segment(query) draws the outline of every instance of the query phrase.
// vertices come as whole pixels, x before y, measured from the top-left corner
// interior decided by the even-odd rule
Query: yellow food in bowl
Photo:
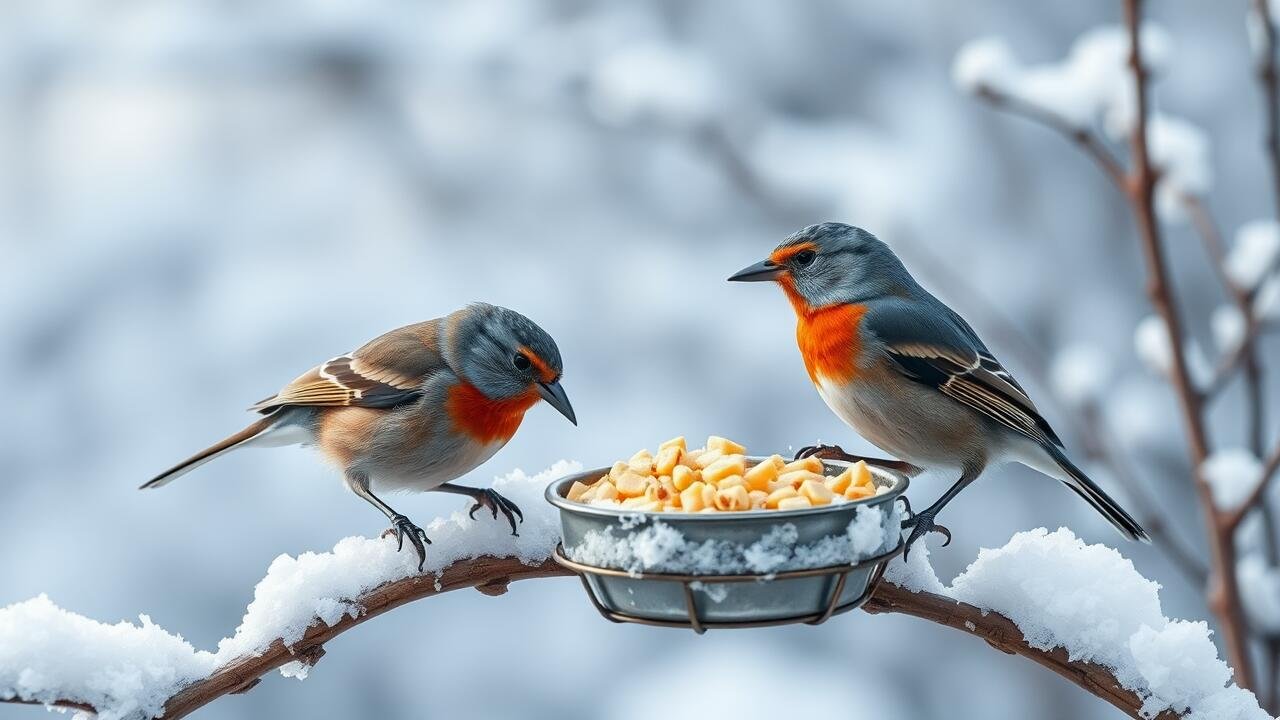
[[[859,461],[835,476],[825,476],[823,462],[813,457],[788,462],[776,454],[753,465],[747,460],[745,446],[722,437],[710,436],[703,448],[688,449],[684,436],[661,443],[656,454],[645,449],[638,452],[628,460],[616,462],[607,473],[592,483],[574,482],[565,496],[571,501],[653,512],[732,512],[756,510],[791,510],[862,499],[879,493],[866,462]]]

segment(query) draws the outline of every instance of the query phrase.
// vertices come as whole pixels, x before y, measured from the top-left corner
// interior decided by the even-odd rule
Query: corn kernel
[[[576,480],[571,486],[565,497],[571,501],[579,501],[583,494],[589,490],[590,486],[587,485]]]
[[[803,496],[798,496],[794,497],[786,498],[778,502],[777,509],[782,510],[791,510],[811,507],[812,505],[809,499]]]
[[[715,509],[723,511],[740,511],[749,510],[751,505],[749,496],[745,488],[741,484],[731,488],[718,490],[715,499]]]
[[[699,469],[704,469],[719,460],[723,455],[722,451],[714,450],[706,450],[699,455],[697,461],[697,465]]]
[[[621,476],[622,474],[630,469],[629,464],[625,461],[618,461],[612,466],[608,474],[608,478],[615,479]]]
[[[672,480],[676,489],[682,491],[689,487],[694,482],[699,479],[699,472],[682,465],[680,465],[673,469]]]
[[[745,479],[740,475],[732,475],[721,479],[716,484],[719,489],[727,489],[732,487],[741,486],[745,488]]]
[[[715,500],[718,488],[712,484],[708,483],[703,483],[702,491],[702,496],[703,506],[715,508]]]
[[[646,451],[641,451],[631,458],[628,462],[629,469],[633,472],[645,476],[649,476],[654,474],[654,464],[653,457]]]
[[[709,450],[718,450],[724,454],[744,454],[746,450],[745,446],[723,437],[713,435],[708,437],[705,447]]]
[[[872,476],[870,470],[865,461],[859,461],[852,466],[853,476],[853,480],[851,484],[857,486],[869,486],[873,485]]]
[[[745,459],[739,455],[728,455],[720,458],[710,465],[704,468],[702,472],[702,477],[705,482],[717,482],[722,479],[734,475],[742,476],[745,472]]]
[[[687,512],[696,512],[704,508],[703,495],[702,491],[705,486],[702,482],[694,482],[686,489],[681,492],[679,496],[681,507]]]
[[[752,509],[764,509],[768,493],[760,490],[752,490],[748,493],[751,503]]]
[[[842,494],[850,487],[853,477],[853,470],[851,466],[834,478],[828,478],[825,482],[828,488],[835,494]]]
[[[653,463],[654,471],[655,475],[670,475],[678,463],[682,452],[680,448],[672,446],[660,450]]]
[[[805,470],[817,474],[822,474],[824,467],[822,463],[818,458],[810,456],[806,458],[789,462],[785,464],[780,472],[785,473],[800,470]]]
[[[679,436],[663,442],[659,446],[659,451],[664,450],[670,447],[675,447],[682,451],[687,450],[686,440],[684,436]]]
[[[749,490],[767,490],[770,482],[778,477],[778,467],[773,463],[767,460],[748,469],[743,475]]]
[[[778,504],[783,500],[796,497],[799,495],[797,491],[794,487],[788,485],[771,492],[766,499],[766,507],[773,509],[778,508]]]
[[[875,490],[867,486],[852,486],[845,491],[844,497],[849,500],[857,500],[875,495]]]
[[[801,495],[809,499],[813,505],[825,505],[830,503],[834,498],[834,493],[820,480],[809,479],[804,481],[798,490]]]
[[[597,486],[595,495],[596,499],[612,500],[617,499],[619,495],[616,487],[613,483],[607,482],[600,482]]]
[[[823,476],[806,470],[795,470],[781,474],[778,479],[779,482],[785,482],[797,488],[806,480],[815,479],[819,481],[825,480]]]
[[[699,461],[703,451],[699,449],[696,450],[686,451],[680,456],[679,464],[694,469],[701,469]]]
[[[634,497],[643,495],[648,485],[648,478],[632,472],[624,473],[624,474],[616,480],[615,484],[618,494],[624,497]]]

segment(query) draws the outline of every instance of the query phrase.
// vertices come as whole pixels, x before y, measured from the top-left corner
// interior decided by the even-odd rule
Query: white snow
[[[1280,568],[1269,566],[1263,554],[1259,552],[1250,552],[1243,555],[1237,562],[1237,578],[1244,608],[1249,620],[1250,625],[1270,634],[1280,633]]]
[[[1130,562],[1113,549],[1102,545],[1087,545],[1064,527],[1052,533],[1041,528],[1016,534],[1003,548],[981,550],[977,559],[946,588],[939,583],[919,545],[912,550],[910,569],[895,559],[885,577],[913,591],[928,590],[1006,616],[1018,626],[1031,646],[1041,649],[1064,648],[1072,660],[1084,660],[1111,668],[1121,684],[1144,699],[1143,713],[1152,716],[1168,708],[1200,720],[1257,720],[1270,717],[1260,709],[1253,695],[1232,684],[1230,668],[1218,658],[1207,624],[1165,618],[1158,595],[1159,585],[1141,576]]]
[[[691,541],[672,525],[655,518],[647,527],[616,535],[612,528],[587,533],[580,544],[566,548],[567,554],[576,561],[593,566],[621,569],[633,574],[653,572],[717,575],[745,573],[766,574],[789,570],[824,567],[855,562],[888,548],[889,542],[897,542],[899,521],[896,508],[887,515],[878,507],[858,506],[844,534],[825,537],[813,543],[799,544],[797,528],[791,523],[778,523],[758,540],[748,545],[722,540]]]
[[[986,88],[1047,110],[1076,127],[1088,127],[1104,113],[1114,111],[1131,91],[1126,64],[1129,44],[1126,30],[1119,26],[1103,26],[1084,32],[1073,44],[1066,58],[1060,62],[1035,65],[1021,65],[1000,38],[981,38],[966,44],[958,53],[952,67],[953,80],[963,91],[974,92]],[[1147,65],[1155,73],[1161,72],[1167,63],[1170,47],[1168,34],[1152,23],[1143,26],[1141,40]],[[1125,124],[1121,118],[1109,121],[1118,128]]]
[[[1173,359],[1172,354],[1172,345],[1166,325],[1160,316],[1153,314],[1142,319],[1135,328],[1134,337],[1134,344],[1137,355],[1149,369],[1167,377],[1171,375]],[[1203,349],[1192,337],[1184,338],[1184,356],[1192,383],[1199,387],[1204,387],[1212,379],[1213,367]]]
[[[955,85],[969,93],[987,90],[1042,109],[1073,127],[1086,129],[1101,121],[1111,139],[1126,140],[1134,125],[1135,104],[1132,74],[1128,67],[1129,42],[1126,28],[1119,26],[1099,26],[1080,35],[1061,62],[1021,66],[1002,39],[987,37],[969,42],[958,51],[951,70]],[[1156,191],[1157,209],[1163,219],[1175,222],[1184,218],[1182,195],[1199,195],[1209,191],[1212,181],[1208,135],[1186,120],[1154,112],[1147,118],[1151,160],[1161,171]],[[1149,22],[1142,27],[1141,42],[1144,61],[1153,74],[1162,73],[1172,52],[1169,35],[1161,28]]]
[[[1275,270],[1280,259],[1280,224],[1273,220],[1255,220],[1242,225],[1236,233],[1236,240],[1225,260],[1225,272],[1240,287],[1247,290],[1252,290],[1258,287],[1271,271]]]
[[[1253,312],[1256,319],[1261,322],[1273,322],[1280,321],[1280,273],[1264,281],[1257,291],[1254,297]]]
[[[719,98],[716,76],[706,59],[689,50],[663,44],[646,43],[625,46],[611,52],[594,69],[589,79],[590,105],[597,115],[608,122],[620,124],[642,120],[655,120],[681,124],[693,123],[704,120],[713,113]]]
[[[181,685],[208,674],[217,664],[212,653],[198,652],[180,636],[168,633],[142,614],[137,624],[123,621],[110,626],[61,609],[43,595],[0,609],[0,697],[24,699],[48,703],[61,699],[85,702],[100,710],[99,720],[111,720],[142,715],[150,717],[160,712],[166,699]]]
[[[1202,130],[1185,120],[1156,112],[1148,118],[1148,139],[1152,165],[1161,172],[1155,191],[1156,209],[1162,219],[1172,222],[1184,220],[1185,215],[1183,196],[1199,196],[1208,192],[1212,185],[1212,172],[1208,137]],[[1128,134],[1126,129],[1124,133],[1113,133],[1114,138]]]
[[[1110,382],[1112,371],[1111,363],[1106,352],[1096,345],[1081,343],[1075,343],[1062,348],[1053,359],[1050,369],[1050,382],[1057,395],[1070,405],[1078,407],[1091,403],[1099,398]]]
[[[242,622],[233,636],[219,641],[217,653],[195,650],[189,643],[155,625],[143,614],[139,625],[123,622],[110,626],[61,609],[43,595],[0,609],[0,697],[50,702],[58,699],[85,702],[99,709],[104,720],[156,714],[176,688],[209,674],[218,666],[241,656],[259,653],[279,637],[289,646],[301,639],[309,626],[322,622],[329,625],[362,612],[355,599],[373,587],[417,573],[417,559],[411,551],[397,552],[394,538],[349,537],[339,541],[331,552],[277,557],[255,589]],[[424,572],[435,573],[459,560],[487,555],[517,558],[530,565],[547,560],[561,536],[558,514],[541,496],[549,482],[582,469],[578,463],[562,461],[531,477],[518,470],[495,480],[493,487],[522,508],[525,520],[514,538],[506,522],[480,513],[474,521],[461,509],[448,518],[437,518],[424,528],[433,542],[429,547]],[[307,669],[294,662],[281,669],[286,676],[305,678]]]
[[[1215,344],[1220,352],[1227,353],[1234,351],[1243,342],[1247,329],[1247,323],[1244,315],[1237,306],[1228,304],[1220,306],[1213,311],[1210,318],[1211,328]]]
[[[956,85],[967,92],[975,93],[985,87],[1001,92],[1007,91],[1009,82],[1014,79],[1019,68],[1011,50],[1003,38],[993,36],[976,39],[965,44],[958,52],[952,66],[952,77]]]
[[[1200,470],[1202,477],[1209,483],[1215,503],[1220,510],[1228,511],[1237,508],[1256,487],[1262,476],[1263,464],[1254,454],[1244,448],[1226,448],[1215,451],[1202,464]]]

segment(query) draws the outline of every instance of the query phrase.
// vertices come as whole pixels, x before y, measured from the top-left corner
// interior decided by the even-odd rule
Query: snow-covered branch
[[[103,624],[60,609],[44,595],[0,610],[0,700],[88,710],[107,720],[154,717],[181,718],[220,697],[252,689],[271,670],[302,678],[324,653],[324,645],[338,635],[401,605],[453,590],[474,588],[487,595],[501,594],[515,580],[568,575],[548,558],[560,536],[556,513],[538,497],[545,484],[573,466],[562,463],[532,478],[518,472],[494,483],[503,493],[524,504],[526,519],[521,538],[511,538],[494,525],[470,521],[462,512],[435,521],[427,528],[435,540],[426,573],[416,573],[412,557],[396,551],[391,538],[346,538],[330,552],[278,557],[257,587],[240,627],[213,652],[201,651],[142,617],[140,623]],[[1085,544],[1065,529],[1050,533],[1042,529],[1018,534],[1003,548],[983,551],[970,567],[947,587],[936,577],[924,546],[917,546],[908,564],[897,560],[865,609],[872,613],[904,613],[974,635],[1002,652],[1019,655],[1046,667],[1135,717],[1265,718],[1251,694],[1230,683],[1231,669],[1219,659],[1205,624],[1171,620],[1162,615],[1156,584],[1145,579],[1115,549]],[[592,612],[584,597],[581,611]]]

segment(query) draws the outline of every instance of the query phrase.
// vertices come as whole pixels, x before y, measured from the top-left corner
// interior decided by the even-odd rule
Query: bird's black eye
[[[798,266],[802,267],[810,265],[816,258],[817,254],[815,251],[806,249],[795,254],[794,261]]]
[[[517,353],[512,360],[514,366],[521,371],[529,370],[532,364],[529,358],[523,354]]]

